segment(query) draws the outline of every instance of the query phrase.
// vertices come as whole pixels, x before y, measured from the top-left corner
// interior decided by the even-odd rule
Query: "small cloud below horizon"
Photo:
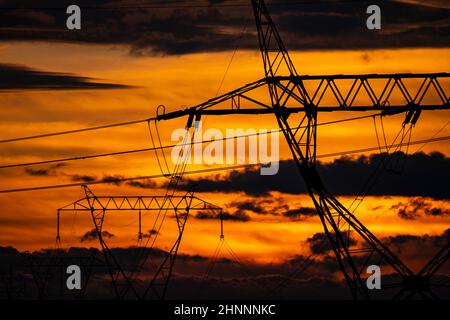
[[[88,231],[80,238],[80,242],[90,242],[95,240],[98,236],[97,230],[95,228]],[[102,237],[107,238],[111,238],[115,236],[115,235],[105,230],[103,231],[101,231],[101,233]]]

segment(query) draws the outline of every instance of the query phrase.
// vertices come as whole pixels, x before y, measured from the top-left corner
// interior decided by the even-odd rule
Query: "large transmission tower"
[[[320,112],[336,112],[379,111],[381,116],[405,113],[403,127],[416,125],[422,110],[450,110],[450,98],[444,89],[443,82],[450,77],[449,73],[417,74],[384,74],[305,76],[298,75],[294,65],[263,0],[252,0],[252,3],[265,74],[264,78],[190,108],[158,115],[157,120],[166,120],[188,115],[187,129],[191,128],[194,120],[200,120],[202,115],[259,114],[274,114],[288,144],[295,162],[302,176],[340,268],[353,297],[357,299],[370,299],[371,295],[365,283],[364,275],[366,268],[371,262],[382,263],[401,278],[401,294],[409,297],[417,292],[425,298],[433,297],[430,288],[430,277],[449,258],[448,245],[420,272],[415,274],[384,244],[358,220],[356,216],[328,191],[317,170],[316,163],[317,135],[317,117]],[[334,99],[332,103],[323,98],[328,94]],[[420,82],[415,90],[410,81]],[[359,237],[356,241],[359,247],[355,247],[355,237]],[[375,83],[382,89],[376,90]]]

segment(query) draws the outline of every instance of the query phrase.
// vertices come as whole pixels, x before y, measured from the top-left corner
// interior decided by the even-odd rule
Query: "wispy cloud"
[[[91,78],[70,74],[37,70],[21,65],[6,64],[0,63],[0,92],[8,92],[24,90],[94,90],[117,89],[121,89],[130,88],[130,86],[118,84],[98,82]]]
[[[450,215],[450,210],[446,208],[442,208],[434,205],[432,202],[425,199],[418,197],[410,199],[406,202],[400,202],[390,207],[390,209],[396,210],[398,216],[404,219],[409,220],[413,220],[425,216],[446,216]]]
[[[93,229],[88,231],[80,238],[80,242],[88,242],[96,240],[98,236],[97,230],[95,228]],[[102,238],[111,238],[115,236],[106,230],[101,231]]]

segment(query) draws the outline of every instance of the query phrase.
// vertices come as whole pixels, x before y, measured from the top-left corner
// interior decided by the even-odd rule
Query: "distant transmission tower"
[[[142,299],[150,298],[157,299],[164,299],[166,294],[185,227],[190,212],[198,212],[205,211],[218,217],[222,218],[222,209],[195,196],[192,190],[181,196],[173,195],[169,197],[165,196],[96,196],[87,186],[83,186],[86,196],[57,210],[57,241],[61,241],[60,226],[60,215],[67,212],[89,212],[94,225],[95,232],[103,252],[104,258],[114,291],[117,299],[133,298]],[[138,237],[140,244],[141,254],[137,261],[139,264],[138,269],[130,273],[125,270],[103,237],[103,229],[105,214],[110,211],[138,211]],[[136,287],[141,272],[148,259],[148,252],[146,246],[149,241],[143,246],[142,218],[141,214],[146,211],[158,213],[154,224],[160,229],[164,221],[166,211],[173,212],[177,227],[178,234],[175,240],[157,267],[155,273],[148,284],[142,291]],[[154,233],[153,240],[154,240],[158,233]]]

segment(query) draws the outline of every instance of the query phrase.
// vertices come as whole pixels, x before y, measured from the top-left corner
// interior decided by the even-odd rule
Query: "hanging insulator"
[[[414,125],[415,125],[419,118],[421,114],[422,110],[420,109],[416,110],[416,111],[412,120],[411,119],[411,124]]]

